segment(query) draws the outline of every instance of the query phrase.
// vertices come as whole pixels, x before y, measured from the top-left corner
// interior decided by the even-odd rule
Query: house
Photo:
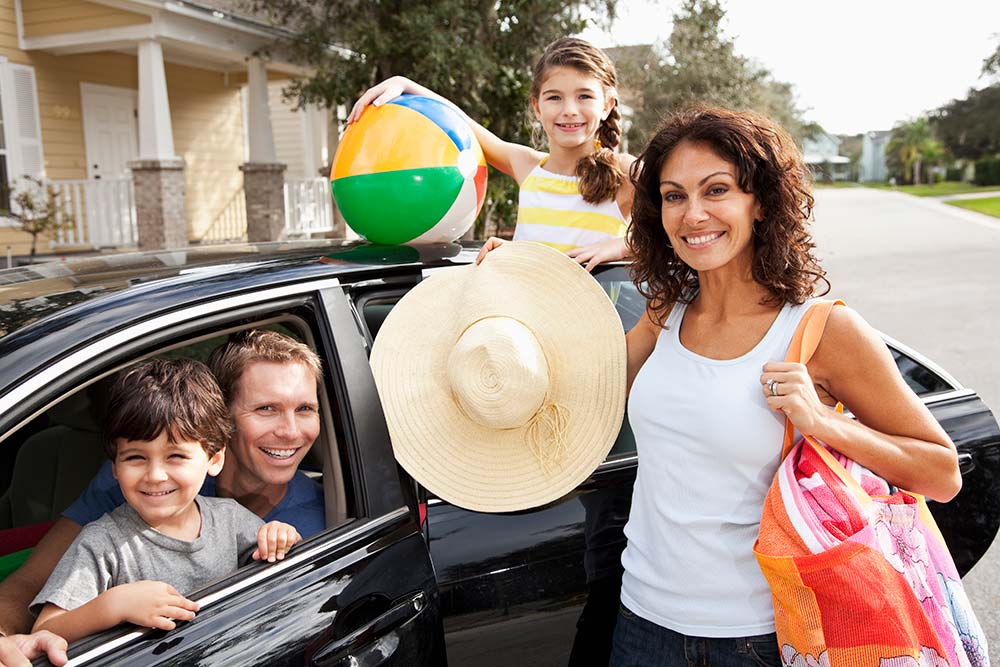
[[[845,156],[839,155],[841,140],[835,136],[821,130],[803,139],[802,151],[804,161],[809,168],[816,180],[830,181],[847,180],[850,175],[850,159]]]
[[[107,247],[162,248],[241,237],[254,241],[333,230],[329,185],[319,172],[331,157],[330,113],[315,108],[296,112],[280,99],[280,89],[290,78],[308,74],[273,47],[268,60],[257,55],[261,47],[271,46],[282,30],[233,11],[225,0],[13,0],[0,6],[0,208],[21,174],[44,177],[57,189],[74,225],[48,241],[52,253]],[[0,217],[0,247],[17,255],[27,253],[28,237]]]
[[[865,133],[863,137],[862,150],[859,165],[859,181],[864,182],[885,182],[889,176],[886,161],[886,147],[892,134],[890,130],[885,131],[873,131]]]

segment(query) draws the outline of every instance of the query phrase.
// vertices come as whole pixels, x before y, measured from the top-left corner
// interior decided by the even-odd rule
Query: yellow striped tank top
[[[578,177],[559,174],[544,170],[544,160],[531,171],[520,186],[518,215],[513,240],[529,240],[543,243],[564,252],[582,246],[625,235],[627,224],[614,198],[595,204],[585,202],[579,192]]]

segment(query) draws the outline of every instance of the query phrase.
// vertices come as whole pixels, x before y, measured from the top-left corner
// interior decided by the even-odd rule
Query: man
[[[0,637],[0,667],[30,667],[30,661],[45,654],[53,665],[64,665],[67,661],[66,649],[68,644],[64,639],[50,632],[43,630],[29,635],[15,635],[8,637]]]
[[[321,373],[321,361],[309,347],[275,331],[249,330],[235,334],[227,343],[213,352],[208,362],[224,394],[235,428],[225,465],[217,478],[209,478],[201,491],[202,495],[233,498],[266,521],[276,520],[292,524],[305,539],[326,527],[322,488],[297,469],[320,432],[317,386]],[[0,584],[0,633],[28,632],[34,620],[27,608],[54,569],[56,564],[83,526],[125,502],[108,464],[104,466],[81,497],[58,519],[22,567]]]

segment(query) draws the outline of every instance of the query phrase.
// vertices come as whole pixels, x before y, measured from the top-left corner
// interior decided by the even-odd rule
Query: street
[[[974,388],[995,413],[1000,409],[1000,353],[996,346],[996,330],[1000,320],[1000,220],[946,205],[942,202],[891,192],[861,188],[817,190],[814,233],[819,253],[833,287],[830,295],[844,300],[877,328],[927,356],[945,368],[966,387]],[[965,586],[992,647],[1000,647],[1000,540],[996,540],[985,558],[965,577]]]

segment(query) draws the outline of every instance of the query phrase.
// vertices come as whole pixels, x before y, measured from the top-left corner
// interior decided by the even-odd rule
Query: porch
[[[50,243],[53,249],[136,249],[139,241],[133,178],[129,177],[99,179],[51,179],[47,182],[55,189],[65,225]],[[328,179],[318,178],[286,178],[283,186],[284,226],[279,239],[310,238],[317,236],[344,236],[344,226],[338,224]],[[205,231],[191,242],[206,244],[247,240],[246,195],[241,187],[232,196]]]

